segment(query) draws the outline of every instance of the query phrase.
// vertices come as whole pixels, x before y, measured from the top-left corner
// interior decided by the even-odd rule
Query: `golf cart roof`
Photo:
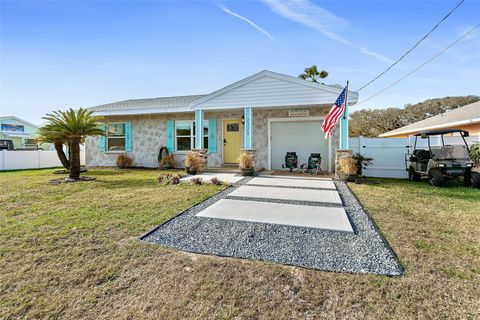
[[[463,130],[459,129],[446,129],[442,130],[428,130],[420,132],[414,135],[415,136],[427,136],[440,135],[454,133],[460,133],[460,134],[468,136],[468,131]]]

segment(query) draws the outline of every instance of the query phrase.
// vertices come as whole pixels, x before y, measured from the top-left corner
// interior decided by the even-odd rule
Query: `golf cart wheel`
[[[472,187],[480,189],[480,173],[476,172],[472,172],[471,175],[471,177]]]
[[[471,170],[466,170],[464,176],[464,186],[467,187],[471,187],[472,185],[472,174]]]
[[[419,181],[421,180],[421,176],[417,173],[415,171],[412,166],[411,168],[410,166],[408,173],[410,182],[411,181]]]
[[[432,186],[439,187],[443,187],[445,184],[445,180],[442,173],[439,169],[431,169],[429,173],[429,182]]]

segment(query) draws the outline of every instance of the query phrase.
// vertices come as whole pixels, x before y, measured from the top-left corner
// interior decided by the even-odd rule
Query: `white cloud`
[[[363,53],[374,57],[386,63],[392,63],[393,61],[384,55],[355,44],[340,35],[336,32],[331,28],[350,27],[346,21],[346,20],[313,3],[308,0],[261,0],[275,13],[288,19],[308,27],[335,41],[339,42],[356,49]]]
[[[271,39],[274,37],[267,31],[259,26],[249,19],[238,14],[234,12],[223,6],[217,4],[217,6],[225,12],[246,22],[252,26],[260,32],[265,35]]]

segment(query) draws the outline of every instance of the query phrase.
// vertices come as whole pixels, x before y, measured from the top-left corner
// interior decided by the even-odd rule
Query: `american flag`
[[[332,135],[332,131],[335,125],[337,124],[345,109],[346,91],[348,87],[345,87],[330,110],[325,119],[322,126],[322,130],[326,133],[325,138],[327,138]]]

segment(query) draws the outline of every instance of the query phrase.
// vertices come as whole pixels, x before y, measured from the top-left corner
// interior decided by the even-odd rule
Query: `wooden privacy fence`
[[[44,168],[63,167],[57,155],[56,151],[31,150],[14,151],[16,150],[2,150],[0,153],[0,171],[8,170],[37,169]],[[81,149],[80,156],[82,165],[85,165],[85,151]]]
[[[413,151],[414,137],[404,138],[367,138],[361,137],[349,138],[349,145],[354,154],[359,153],[367,157],[373,158],[373,164],[364,171],[364,175],[372,177],[399,178],[409,178],[405,166],[405,154]],[[462,138],[458,136],[444,137],[445,143],[453,145],[459,144],[463,144]],[[427,139],[419,139],[417,143],[417,148],[428,149]],[[466,138],[468,145],[479,142],[479,136],[472,136]],[[432,145],[440,143],[440,141],[433,136],[431,141]]]

